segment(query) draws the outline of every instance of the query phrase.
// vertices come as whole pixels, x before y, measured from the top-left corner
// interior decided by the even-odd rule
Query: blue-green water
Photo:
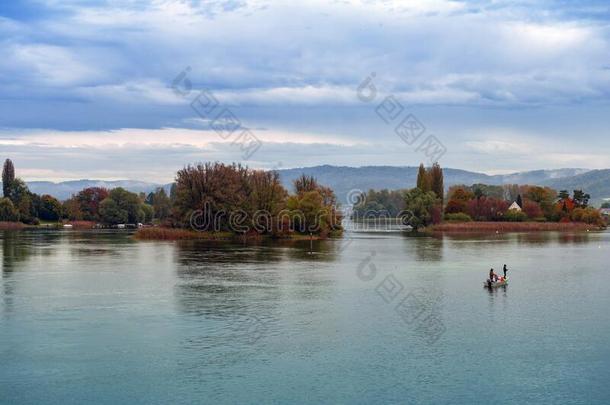
[[[314,254],[308,254],[309,243],[249,246],[223,243],[134,242],[128,234],[63,231],[1,232],[0,322],[0,404],[126,404],[241,403],[486,403],[509,404],[540,403],[583,404],[610,402],[610,310],[609,233],[570,235],[548,234],[520,234],[479,237],[412,238],[396,233],[349,233],[346,240],[314,243]],[[481,286],[491,265],[498,270],[505,261],[510,266],[510,286],[490,293]]]

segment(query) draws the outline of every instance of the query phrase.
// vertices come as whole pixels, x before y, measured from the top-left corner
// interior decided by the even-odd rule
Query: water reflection
[[[409,236],[404,238],[404,243],[407,248],[413,250],[418,261],[433,262],[441,262],[443,259],[443,251],[445,240],[445,238],[441,237],[417,236]]]
[[[507,284],[494,288],[484,287],[488,292],[491,297],[496,296],[500,294],[506,297],[507,295],[508,286]],[[508,278],[509,280],[510,282],[510,278]]]
[[[2,276],[8,276],[14,270],[16,262],[23,261],[26,256],[27,250],[22,248],[22,247],[18,242],[15,231],[0,231],[0,234],[2,238]]]
[[[587,243],[591,240],[592,234],[588,232],[584,232],[580,233],[563,233],[558,235],[558,240],[560,244],[583,244]]]
[[[460,249],[468,245],[460,242],[482,242],[489,244],[501,245],[507,242],[513,241],[521,245],[538,245],[540,246],[552,244],[584,244],[589,242],[594,238],[598,238],[601,233],[591,232],[534,232],[512,233],[499,233],[495,234],[483,233],[447,233],[438,232],[429,236],[435,239],[445,240],[453,242],[450,247]]]

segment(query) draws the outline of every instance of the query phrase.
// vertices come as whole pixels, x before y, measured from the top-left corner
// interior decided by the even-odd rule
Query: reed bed
[[[175,228],[158,227],[139,228],[134,235],[135,238],[139,240],[194,240],[198,239],[203,240],[223,240],[230,239],[232,235],[226,232],[198,232],[191,230]]]
[[[18,222],[12,222],[0,221],[0,230],[15,230],[24,228],[26,226],[22,223]]]
[[[528,232],[551,231],[586,231],[599,229],[599,226],[582,223],[567,223],[545,222],[466,222],[462,223],[445,223],[431,226],[427,230],[435,232],[501,232]]]

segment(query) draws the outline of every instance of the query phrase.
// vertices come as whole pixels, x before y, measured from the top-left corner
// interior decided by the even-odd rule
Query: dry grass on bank
[[[24,228],[25,226],[23,223],[19,222],[12,222],[0,221],[0,230],[15,230]]]
[[[492,233],[499,232],[528,232],[551,231],[588,231],[598,230],[600,226],[582,223],[567,223],[545,222],[466,222],[462,223],[445,223],[432,226],[427,229],[434,232],[488,232]]]
[[[225,232],[198,232],[190,230],[176,228],[156,227],[139,228],[134,235],[135,238],[139,240],[217,240],[224,240],[231,239],[232,234]]]

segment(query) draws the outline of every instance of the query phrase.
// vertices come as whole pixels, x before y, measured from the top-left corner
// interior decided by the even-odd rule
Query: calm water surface
[[[309,243],[257,245],[156,242],[134,242],[126,232],[23,231],[0,233],[0,403],[9,404],[326,403],[487,403],[510,404],[539,403],[584,404],[610,402],[610,277],[609,266],[610,232],[575,235],[547,234],[519,234],[478,237],[406,237],[399,233],[348,233],[346,240],[317,242],[309,255]],[[505,261],[510,266],[510,286],[490,293],[481,286],[491,265],[498,270]]]

